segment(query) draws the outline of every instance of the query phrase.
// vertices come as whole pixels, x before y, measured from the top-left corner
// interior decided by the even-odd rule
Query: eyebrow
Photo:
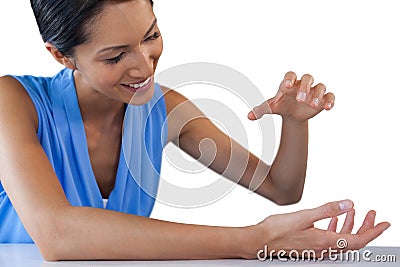
[[[116,46],[108,47],[104,48],[97,52],[97,54],[99,54],[103,53],[107,51],[116,51],[128,48],[130,46],[128,45],[119,45],[121,46]],[[144,36],[145,36],[149,35],[152,30],[153,30],[157,23],[157,19],[155,18],[150,27],[146,32]]]
[[[147,31],[144,36],[145,36],[149,35],[152,30],[153,30],[157,23],[157,18],[155,18],[149,29]]]

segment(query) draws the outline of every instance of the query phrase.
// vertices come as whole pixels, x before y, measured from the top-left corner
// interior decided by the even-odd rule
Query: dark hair
[[[44,42],[50,42],[64,55],[68,57],[73,57],[74,53],[74,47],[85,43],[89,40],[90,34],[90,26],[95,19],[104,9],[107,4],[131,1],[133,0],[30,0],[34,15],[39,28],[40,33]],[[153,6],[153,1],[149,0],[152,6]]]

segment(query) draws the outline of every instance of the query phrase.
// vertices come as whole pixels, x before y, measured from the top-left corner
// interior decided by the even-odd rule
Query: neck
[[[117,126],[122,129],[122,126],[125,109],[125,103],[115,100],[114,100],[91,88],[90,88],[84,84],[83,80],[78,71],[75,71],[74,74],[76,90],[82,118],[86,126],[91,125],[89,126],[94,127],[101,131],[107,131],[111,128]]]

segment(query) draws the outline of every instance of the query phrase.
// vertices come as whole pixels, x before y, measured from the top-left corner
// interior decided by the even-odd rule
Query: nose
[[[138,48],[134,53],[134,55],[132,59],[132,62],[130,62],[131,67],[129,69],[128,75],[135,78],[145,78],[149,77],[153,75],[154,68],[154,61],[153,59],[146,50],[142,48]]]

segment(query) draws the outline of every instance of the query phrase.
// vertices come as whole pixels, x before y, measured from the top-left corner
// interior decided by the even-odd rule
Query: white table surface
[[[352,261],[333,261],[329,260],[317,261],[290,261],[284,262],[277,259],[263,261],[255,260],[228,259],[226,260],[207,260],[175,261],[72,261],[50,262],[44,261],[35,245],[16,245],[0,244],[0,267],[33,267],[31,266],[49,267],[53,266],[58,267],[98,266],[190,266],[265,266],[277,265],[294,266],[338,266],[387,266],[396,267],[400,266],[400,247],[367,247],[366,249],[372,252],[370,259],[375,259],[375,255],[382,256],[395,256],[395,262],[367,262],[362,259],[358,262]]]

